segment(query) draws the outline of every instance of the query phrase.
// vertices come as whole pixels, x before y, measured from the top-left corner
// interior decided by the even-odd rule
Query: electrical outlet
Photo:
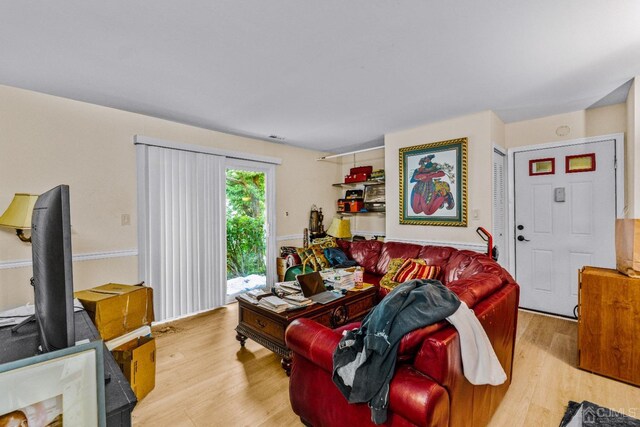
[[[122,226],[126,226],[130,225],[130,215],[128,214],[122,214],[121,217],[121,224]]]

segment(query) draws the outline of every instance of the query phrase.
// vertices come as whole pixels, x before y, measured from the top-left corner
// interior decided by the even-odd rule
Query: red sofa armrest
[[[438,383],[446,387],[450,387],[458,380],[460,375],[463,375],[459,339],[459,335],[454,327],[449,326],[439,330],[425,338],[419,351],[414,361],[414,365],[415,369],[434,379]]]
[[[390,384],[389,397],[389,409],[405,418],[418,426],[449,426],[449,397],[446,390],[430,378],[407,365],[401,365],[397,369]]]
[[[339,342],[342,336],[341,332],[336,331],[322,325],[312,320],[301,318],[293,321],[288,327],[285,333],[285,340],[287,347],[296,353],[304,357],[325,370],[331,374],[333,370],[333,353]]]

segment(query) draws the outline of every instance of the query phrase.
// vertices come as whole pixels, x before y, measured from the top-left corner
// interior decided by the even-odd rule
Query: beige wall
[[[506,149],[506,129],[505,125],[499,117],[495,113],[491,111],[490,113],[491,129],[491,142],[504,149]]]
[[[626,132],[626,114],[627,106],[622,103],[609,106],[555,115],[529,120],[505,124],[505,141],[508,148],[569,140],[586,137]],[[565,135],[558,135],[557,131],[563,126],[569,126],[569,133]]]
[[[295,236],[290,240],[277,243],[301,243],[298,237],[308,224],[309,209],[313,203],[330,212],[334,209],[335,197],[330,185],[340,179],[341,168],[334,163],[315,161],[322,153],[203,129],[123,111],[0,85],[0,211],[5,209],[15,192],[41,193],[61,183],[70,185],[73,254],[101,253],[137,249],[136,214],[136,166],[133,136],[137,134],[174,141],[282,158],[282,165],[276,168],[277,196],[277,236]],[[0,310],[32,301],[32,291],[28,283],[32,267],[5,268],[10,261],[31,259],[31,246],[19,241],[11,230],[0,229]],[[99,259],[74,263],[75,289],[82,289],[111,281],[129,283],[137,281],[137,257]],[[121,214],[130,214],[131,226],[121,226]]]
[[[479,225],[491,229],[492,214],[491,210],[492,178],[492,133],[496,132],[496,138],[500,138],[500,125],[494,121],[494,113],[486,111],[385,135],[386,196],[388,201],[386,220],[386,231],[388,239],[417,240],[482,245],[482,242],[474,231]],[[462,137],[468,137],[468,227],[424,226],[400,225],[398,200],[399,192],[399,148]],[[478,219],[473,218],[473,210],[478,210]]]
[[[385,164],[387,179],[386,191],[388,202],[386,221],[386,231],[388,239],[425,240],[453,243],[481,244],[475,232],[477,225],[492,230],[492,179],[491,172],[493,144],[506,148],[510,148],[616,133],[623,133],[627,131],[627,105],[619,104],[604,107],[550,116],[537,119],[505,124],[500,119],[494,112],[488,111],[452,119],[386,135],[385,140]],[[397,201],[399,191],[398,174],[398,152],[399,148],[465,136],[469,137],[469,177],[468,228],[450,227],[435,227],[400,225]],[[561,126],[569,126],[569,134],[559,135],[555,132]],[[476,208],[480,216],[477,220],[473,218],[473,212]]]

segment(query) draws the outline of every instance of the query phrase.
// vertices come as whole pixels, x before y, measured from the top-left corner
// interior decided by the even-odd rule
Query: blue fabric
[[[368,402],[371,409],[372,421],[377,425],[385,422],[388,403],[389,384],[394,374],[398,347],[403,336],[416,329],[438,322],[452,315],[459,307],[461,303],[457,296],[437,280],[425,279],[416,279],[401,284],[388,294],[364,319],[360,328],[349,331],[344,334],[333,355],[333,380],[341,392],[350,403],[361,402]],[[355,368],[355,375],[347,381],[351,386],[347,385],[337,370],[364,358],[357,356],[364,351],[366,355],[365,361]]]
[[[324,254],[327,259],[332,267],[351,267],[357,265],[357,261],[349,260],[346,255],[341,249],[337,248],[324,248]]]

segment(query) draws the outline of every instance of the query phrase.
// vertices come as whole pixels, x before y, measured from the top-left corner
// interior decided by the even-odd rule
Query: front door
[[[521,287],[521,307],[572,317],[577,304],[578,284],[578,270],[586,265],[615,268],[615,231],[616,208],[615,163],[615,140],[601,141],[561,147],[517,152],[514,156],[515,190],[515,229],[516,279]]]

